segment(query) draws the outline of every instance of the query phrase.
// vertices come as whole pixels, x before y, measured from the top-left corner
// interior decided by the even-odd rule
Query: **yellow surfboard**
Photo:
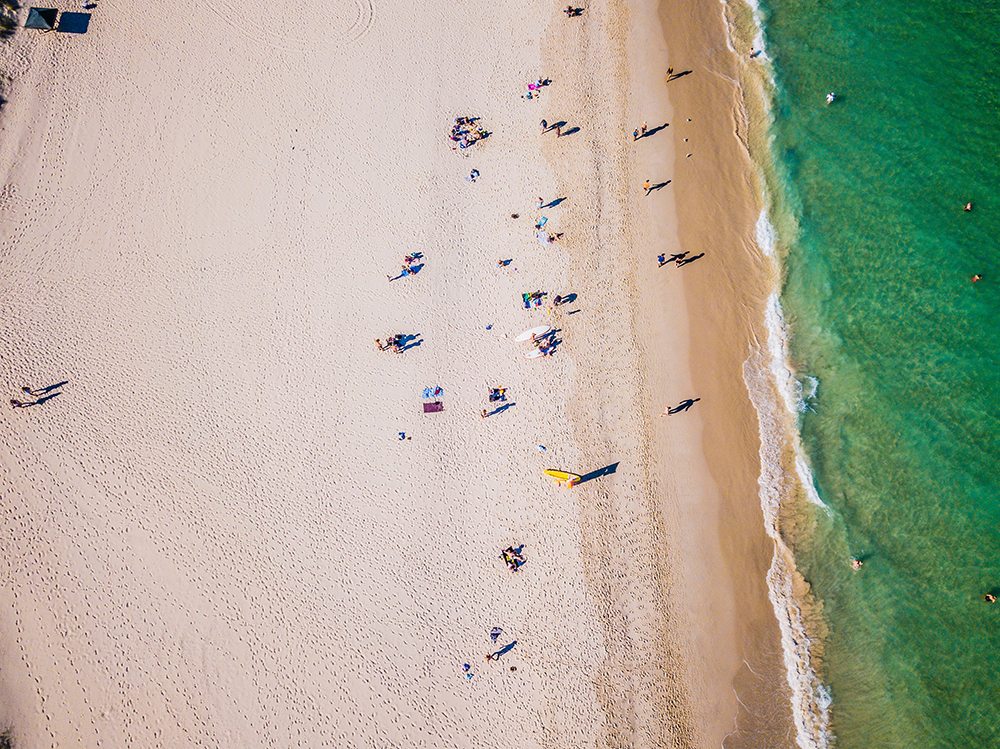
[[[547,469],[543,472],[549,476],[555,478],[557,483],[565,483],[570,488],[581,481],[581,476],[577,474],[567,472],[553,469]]]

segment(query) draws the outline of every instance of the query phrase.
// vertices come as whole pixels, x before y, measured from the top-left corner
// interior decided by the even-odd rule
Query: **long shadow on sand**
[[[618,467],[621,462],[617,462],[583,475],[578,483],[582,483],[604,476],[616,473]]]

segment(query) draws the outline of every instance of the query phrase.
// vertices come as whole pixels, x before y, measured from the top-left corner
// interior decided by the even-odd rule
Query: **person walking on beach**
[[[548,124],[546,120],[542,119],[540,123],[542,133],[545,133],[548,129]]]
[[[668,81],[673,77],[674,69],[670,66],[667,71],[667,75]]]
[[[561,137],[561,126],[557,124],[557,125],[554,126],[555,133],[557,138]]]
[[[645,194],[648,196],[650,189],[651,184],[649,179],[646,179],[643,186],[644,188]]]
[[[688,399],[683,401],[674,408],[670,408],[669,406],[665,407],[664,412],[660,414],[661,416],[672,415],[688,410],[694,403],[700,401],[700,397],[695,399]]]
[[[27,404],[15,399],[10,399],[10,403],[13,408],[25,408],[29,404]]]
[[[644,137],[647,131],[647,123],[644,121],[641,126],[640,131],[640,137]]]
[[[638,128],[633,131],[633,141],[636,141],[639,137],[639,132]]]

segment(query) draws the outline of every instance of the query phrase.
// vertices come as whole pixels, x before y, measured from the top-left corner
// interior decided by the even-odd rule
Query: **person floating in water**
[[[973,208],[973,204],[971,202],[967,202],[964,207],[964,211],[967,212],[971,212]]]
[[[853,557],[851,559],[851,566],[855,571],[860,570],[864,563],[861,559]]]
[[[836,97],[834,92],[831,92],[826,95],[826,102],[828,105],[833,103],[834,102]]]
[[[976,274],[972,277],[971,281],[974,283],[980,281],[984,277],[980,274]]]
[[[984,596],[984,601],[988,603],[992,603],[996,602],[997,598],[995,594],[991,593],[986,593]]]

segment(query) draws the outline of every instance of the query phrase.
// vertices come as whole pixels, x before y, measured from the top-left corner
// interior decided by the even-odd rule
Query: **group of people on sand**
[[[396,334],[386,339],[388,340],[384,345],[379,338],[373,339],[380,351],[384,351],[388,350],[394,353],[401,353],[404,349],[404,342],[405,336],[402,334]]]
[[[503,550],[502,549],[501,557],[510,572],[517,572],[519,568],[525,561],[523,554],[517,549],[511,546]]]
[[[40,401],[36,400],[46,393],[45,389],[33,389],[28,386],[23,386],[21,389],[21,395],[36,399],[30,402],[12,398],[10,403],[13,408],[26,408],[30,406],[35,405]]]
[[[460,148],[464,149],[481,139],[487,137],[488,133],[481,127],[475,124],[479,118],[473,117],[456,117],[451,132],[450,138],[452,142],[457,143]]]
[[[506,392],[507,388],[503,387],[491,387],[488,391],[488,399],[490,403],[502,402],[506,402]],[[482,418],[493,415],[484,408],[481,413]],[[497,409],[494,413],[501,410],[505,410],[506,406]]]
[[[556,344],[554,329],[547,332],[539,336],[532,334],[530,340],[535,349],[539,350],[543,356],[548,356],[554,351]]]
[[[522,98],[531,100],[540,96],[540,92],[543,87],[547,86],[552,82],[548,79],[538,78],[536,81],[527,85],[528,91]]]
[[[535,292],[527,292],[522,294],[522,298],[526,309],[530,309],[531,306],[537,307],[541,307],[544,299],[547,294],[546,292],[537,291]]]
[[[406,255],[399,275],[395,277],[387,274],[387,280],[390,282],[399,278],[405,277],[410,275],[414,275],[419,268],[413,268],[414,264],[418,262],[423,255],[420,253],[416,253],[412,255]]]

